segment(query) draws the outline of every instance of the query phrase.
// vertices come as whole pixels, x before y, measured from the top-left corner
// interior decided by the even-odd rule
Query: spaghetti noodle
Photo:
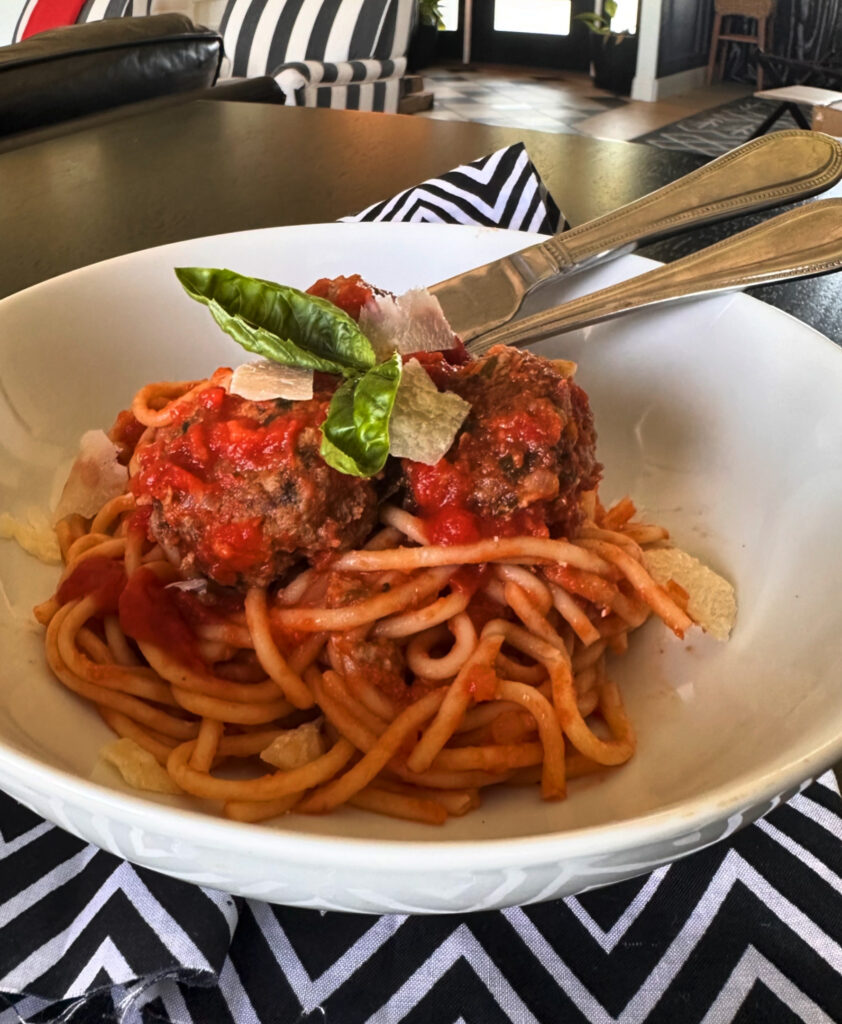
[[[597,497],[592,431],[578,391],[560,426],[533,401],[501,441],[508,451],[533,453],[491,481],[471,444],[490,446],[489,435],[473,435],[434,477],[419,463],[372,481],[320,479],[321,494],[304,490],[310,471],[296,472],[288,452],[304,453],[314,420],[325,413],[318,395],[304,403],[244,402],[224,393],[230,371],[219,371],[206,381],[145,385],[110,433],[130,476],[125,492],[107,502],[91,520],[70,514],[57,525],[65,567],[54,595],[35,610],[46,631],[46,661],[62,684],[94,705],[110,728],[152,754],[183,793],[218,802],[225,816],[255,822],[289,812],[324,813],[344,804],[434,824],[474,809],[487,787],[536,783],[547,801],[566,797],[568,779],[625,763],[635,751],[635,734],[608,670],[608,657],[626,651],[630,637],[653,613],[680,637],[692,624],[681,587],[657,585],[644,567],[643,550],[668,539],[665,528],[636,522],[629,498],[606,510]],[[233,491],[254,485],[260,474],[262,502],[250,493],[236,516],[230,510]],[[264,483],[266,471],[297,492],[293,503]],[[290,506],[300,511],[302,503],[322,519],[290,525]],[[564,456],[578,467],[572,476],[548,460],[566,445]],[[473,372],[466,390],[475,397],[483,375]],[[507,505],[505,479],[521,497]],[[477,512],[474,493],[490,503]]]

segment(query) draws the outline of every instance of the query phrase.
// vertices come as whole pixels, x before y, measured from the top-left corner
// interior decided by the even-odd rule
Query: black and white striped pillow
[[[31,15],[36,5],[37,0],[27,0],[22,5],[21,10],[14,29],[11,42],[16,43],[21,41]]]
[[[406,52],[415,14],[416,0],[340,0],[330,3],[319,0],[285,0],[271,4],[264,0],[228,0],[220,26],[226,55],[231,62],[233,75],[250,77],[273,73],[278,66],[297,61],[318,61],[339,62],[358,59],[387,59],[402,57]]]
[[[76,20],[76,24],[121,17],[149,15],[150,11],[152,0],[86,0],[82,7]],[[39,0],[27,0],[23,4],[13,33],[12,42],[16,43],[22,40],[30,18]],[[0,0],[1,4],[6,0]]]
[[[150,14],[152,0],[86,0],[77,19],[77,24],[122,17],[142,16]]]

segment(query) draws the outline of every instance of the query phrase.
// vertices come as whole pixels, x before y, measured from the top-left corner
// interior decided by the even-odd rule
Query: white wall
[[[0,46],[11,45],[14,31],[21,12],[20,4],[9,3],[4,0],[0,0]]]
[[[662,0],[641,0],[638,33],[638,52],[636,74],[632,84],[631,98],[635,100],[653,101],[658,98],[657,68],[662,6]]]
[[[218,29],[224,10],[226,0],[154,0],[150,12],[155,13],[176,12],[186,14],[194,23],[211,28]]]
[[[632,100],[653,101],[703,86],[706,79],[706,71],[704,67],[694,68],[661,78],[657,78],[658,57],[663,0],[641,0],[636,73],[632,86],[631,95]]]

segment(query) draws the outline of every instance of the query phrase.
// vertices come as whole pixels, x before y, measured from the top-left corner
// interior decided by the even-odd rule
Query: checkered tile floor
[[[425,69],[423,73],[425,88],[434,94],[434,109],[415,115],[442,120],[468,121],[562,133],[583,134],[577,126],[594,116],[626,105],[628,100],[595,88],[587,75],[573,72],[499,70],[488,68],[463,68],[456,66]]]

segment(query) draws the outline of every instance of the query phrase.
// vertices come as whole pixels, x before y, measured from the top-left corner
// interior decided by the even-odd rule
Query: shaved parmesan
[[[45,513],[38,509],[28,509],[26,520],[13,517],[8,514],[0,514],[0,538],[15,540],[23,550],[46,563],[52,564],[60,562],[61,556],[57,537]]]
[[[360,327],[371,343],[378,359],[385,359],[395,351],[405,355],[421,351],[440,351],[452,348],[454,344],[454,334],[442,311],[439,301],[425,289],[413,289],[398,297],[387,295],[374,297],[361,310],[359,322]]]
[[[124,493],[128,482],[128,469],[118,462],[118,449],[102,430],[90,430],[81,437],[79,454],[72,467],[54,514],[54,522],[72,514],[78,514],[85,518],[93,518],[104,504]]]
[[[233,372],[229,385],[229,392],[251,401],[270,401],[275,399],[306,400],[313,398],[313,373],[312,369],[288,366],[268,360],[258,360],[238,366]]]
[[[423,366],[415,358],[405,362],[389,425],[390,455],[432,465],[439,461],[451,446],[470,409],[471,404],[452,392],[439,392]]]
[[[321,731],[323,719],[319,719],[305,723],[293,729],[285,730],[277,735],[269,746],[261,752],[261,759],[279,769],[286,771],[300,767],[313,761],[324,754],[326,750],[325,741]]]
[[[99,753],[102,759],[117,768],[126,783],[136,789],[168,794],[180,794],[181,790],[154,756],[131,738],[123,737],[102,747]]]
[[[656,548],[644,551],[644,563],[654,580],[662,586],[672,580],[681,586],[689,595],[687,614],[705,631],[721,641],[727,641],[736,618],[736,600],[733,586],[726,580],[693,556],[677,548]]]

